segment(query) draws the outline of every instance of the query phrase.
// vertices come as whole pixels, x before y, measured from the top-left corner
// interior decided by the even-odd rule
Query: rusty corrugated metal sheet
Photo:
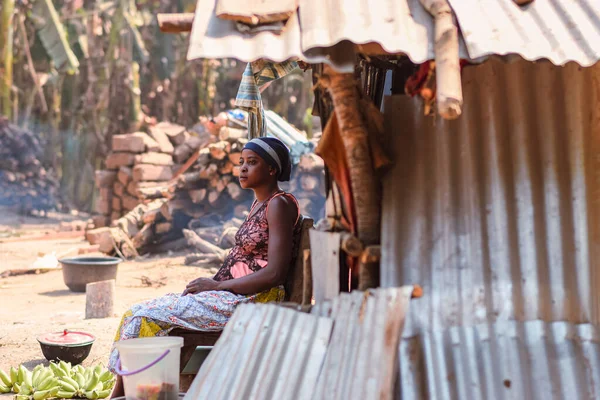
[[[570,61],[575,61],[583,66],[589,66],[600,60],[600,0],[570,0],[536,1],[524,7],[517,6],[513,0],[449,0],[458,20],[463,37],[467,45],[470,57],[476,58],[496,54],[502,55],[516,53],[528,60],[548,59],[557,65],[562,65]]]
[[[246,304],[238,307],[215,346],[203,364],[184,400],[209,399],[214,400],[245,399],[335,400],[340,399],[389,399],[393,397],[397,363],[397,350],[413,289],[412,285],[399,288],[378,289],[368,292],[343,293],[339,296],[319,304],[308,314],[271,304]]]
[[[336,298],[316,305],[311,312],[315,314],[333,318],[335,322],[327,355],[316,388],[313,400],[349,400],[378,399],[383,400],[393,398],[397,357],[397,349],[413,287],[407,286],[401,288],[379,289],[367,292],[355,291],[351,293],[342,293]]]
[[[413,338],[404,340],[400,351],[405,354],[401,359],[400,368],[401,372],[400,391],[397,398],[404,399],[452,400],[456,399],[465,400],[479,399],[484,400],[592,400],[600,398],[600,330],[596,326],[589,324],[575,325],[563,322],[547,323],[540,321],[517,322],[507,321],[488,325],[454,327],[443,331],[427,332]]]
[[[417,0],[347,0],[299,1],[299,12],[292,17],[281,34],[265,32],[255,35],[248,35],[238,32],[233,22],[219,19],[214,12],[215,0],[198,0],[188,55],[188,59],[203,58],[236,58],[246,62],[262,58],[280,61],[293,57],[298,57],[312,63],[325,62],[344,72],[353,72],[354,54],[349,44],[379,43],[388,52],[404,53],[417,64],[434,57],[434,26],[432,18]],[[600,59],[600,2],[592,0],[574,2],[570,0],[536,1],[529,6],[519,7],[511,0],[450,0],[461,28],[460,56],[465,59],[480,60],[482,56],[494,54],[519,54],[530,60],[546,58],[560,65],[572,60],[587,67]]]
[[[185,400],[209,399],[214,400],[249,399],[299,399],[310,400],[325,356],[331,333],[333,321],[329,318],[316,316],[269,304],[244,304],[239,306],[225,328],[221,337],[203,364],[186,395]]]
[[[425,296],[412,302],[404,337],[427,354],[422,364],[410,361],[415,349],[402,354],[404,398],[448,398],[464,389],[472,399],[513,398],[506,392],[500,371],[509,372],[514,386],[535,388],[538,383],[552,386],[553,398],[571,398],[570,389],[584,378],[562,367],[571,363],[585,366],[587,377],[600,377],[597,327],[600,320],[600,65],[584,69],[572,63],[558,68],[547,62],[530,63],[523,60],[507,64],[496,59],[463,69],[464,113],[456,122],[422,116],[422,102],[402,96],[389,97],[385,108],[397,164],[385,179],[382,227],[382,286],[423,285]],[[588,331],[587,342],[569,333],[562,336],[551,333],[555,323],[567,332]],[[600,378],[590,379],[573,398],[587,398],[584,390],[598,390]],[[515,326],[512,342],[499,340],[493,332]],[[512,352],[523,357],[519,366],[501,355]],[[470,340],[467,335],[488,331],[487,339]],[[545,345],[535,346],[527,337],[543,336]],[[539,358],[547,357],[546,371],[539,371]],[[492,346],[494,353],[482,358],[487,347]],[[451,339],[456,332],[460,341],[454,344]],[[474,379],[471,371],[480,373]]]

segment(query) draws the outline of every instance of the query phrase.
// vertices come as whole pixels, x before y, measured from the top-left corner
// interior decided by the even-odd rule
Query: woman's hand
[[[206,291],[219,290],[219,282],[211,278],[197,278],[189,283],[186,287],[182,294],[182,296],[189,294],[195,294],[200,293]]]

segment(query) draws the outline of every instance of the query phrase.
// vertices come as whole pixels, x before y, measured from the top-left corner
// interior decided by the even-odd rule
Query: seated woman
[[[237,306],[241,303],[283,301],[285,293],[283,286],[291,261],[300,228],[299,219],[300,213],[298,203],[292,195],[284,192],[278,187],[278,181],[286,181],[290,179],[291,166],[289,152],[282,142],[273,138],[257,138],[248,142],[241,153],[239,182],[242,188],[253,189],[256,198],[247,217],[236,234],[235,244],[214,278],[198,278],[188,284],[182,294],[168,294],[162,297],[135,305],[125,313],[116,335],[116,341],[140,337],[165,336],[174,328],[203,331],[219,331],[223,329]],[[114,371],[117,359],[117,351],[113,347],[109,362],[109,368]],[[121,390],[118,384],[113,395]]]

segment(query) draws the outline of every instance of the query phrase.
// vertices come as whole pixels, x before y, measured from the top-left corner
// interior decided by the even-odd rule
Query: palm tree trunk
[[[324,65],[324,74],[328,79],[327,88],[332,98],[347,159],[353,198],[354,202],[358,237],[366,245],[372,245],[379,244],[380,236],[380,211],[378,179],[375,174],[368,137],[369,133],[361,116],[359,105],[360,98],[356,81],[353,74],[335,72],[330,66]]]

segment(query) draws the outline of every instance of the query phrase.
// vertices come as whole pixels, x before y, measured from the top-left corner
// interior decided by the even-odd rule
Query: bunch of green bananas
[[[41,364],[30,371],[22,365],[17,368],[12,367],[9,375],[0,369],[0,393],[7,393],[12,392],[16,394],[15,400],[44,400],[54,398],[64,399],[79,398],[94,400],[108,397],[115,383],[115,377],[110,371],[103,369],[100,365],[93,367],[85,368],[79,365],[72,367],[70,363],[62,361],[58,363],[51,363],[48,369]]]
[[[59,376],[58,381],[61,389],[58,393],[58,397],[66,399],[77,398],[86,398],[91,400],[102,399],[109,396],[115,383],[114,375],[109,371],[103,369],[100,365],[93,367],[85,368],[79,365],[71,368],[70,364],[61,362],[60,364],[53,367],[51,362],[51,368],[55,368],[55,375]]]

